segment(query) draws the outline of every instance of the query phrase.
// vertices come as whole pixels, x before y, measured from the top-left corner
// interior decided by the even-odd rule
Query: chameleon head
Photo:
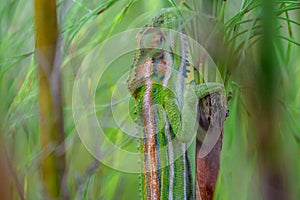
[[[144,83],[145,79],[150,78],[150,77],[158,83],[162,84],[165,89],[166,86],[170,78],[172,68],[174,64],[174,47],[179,35],[174,32],[168,29],[174,29],[178,31],[182,23],[177,13],[174,9],[164,9],[161,14],[154,18],[149,25],[148,25],[138,34],[137,39],[139,46],[139,48],[135,54],[134,61],[131,68],[131,72],[127,82],[129,90],[133,96],[136,96],[137,89],[141,87]],[[147,75],[145,74],[147,71],[151,72]]]
[[[155,17],[151,26],[154,27],[158,27],[162,28],[169,29],[177,30],[181,28],[182,24],[181,18],[178,15],[177,11],[173,9],[163,9],[160,15],[159,14],[156,18]]]
[[[140,37],[139,38],[140,43],[140,47],[142,51],[150,56],[157,56],[161,55],[162,51],[163,47],[164,49],[165,38],[166,40],[164,33],[160,28],[156,27],[148,27],[147,29],[142,32]]]
[[[171,51],[173,50],[174,42],[174,38],[172,37],[172,33],[168,30],[170,29],[177,30],[182,26],[182,22],[175,11],[170,9],[164,9],[161,14],[156,17],[152,20],[152,23],[144,28],[140,33],[138,37],[138,42],[139,40],[140,47],[144,52],[150,56],[155,56],[153,57],[161,56],[163,50]]]

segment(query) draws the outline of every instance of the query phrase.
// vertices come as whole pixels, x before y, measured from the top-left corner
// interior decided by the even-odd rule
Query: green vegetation
[[[66,179],[66,185],[63,189],[71,199],[140,199],[138,174],[119,171],[97,161],[82,142],[77,132],[73,117],[73,110],[81,107],[72,107],[73,86],[79,68],[93,61],[90,53],[106,39],[128,30],[142,27],[146,24],[164,8],[180,5],[185,8],[183,14],[187,22],[188,34],[203,46],[208,51],[220,72],[230,99],[228,106],[230,114],[225,123],[220,172],[214,199],[226,200],[245,199],[272,199],[270,187],[284,194],[285,199],[298,199],[300,195],[300,122],[300,2],[295,0],[232,0],[228,1],[214,0],[159,1],[155,0],[109,0],[105,1],[83,0],[56,1],[57,5],[58,35],[61,40],[59,44],[62,90],[64,138],[64,146],[44,146],[41,141],[47,128],[42,128],[39,119],[42,114],[39,109],[41,99],[38,67],[35,35],[37,30],[35,25],[34,2],[26,0],[2,0],[0,10],[0,130],[3,153],[0,169],[6,167],[5,173],[12,178],[7,181],[11,199],[43,199],[45,181],[41,174],[42,163],[46,156],[56,151],[65,154],[66,164],[63,175]],[[118,80],[129,70],[134,53],[130,52],[113,61],[103,60],[93,65],[100,67],[109,64],[97,86],[92,85],[87,81],[87,95],[94,91],[95,112],[107,138],[121,148],[129,152],[137,152],[137,141],[123,132],[114,120],[110,104]],[[125,157],[112,151],[105,151],[107,158],[116,166],[124,164]],[[46,174],[52,178],[62,171],[56,169]],[[122,120],[129,118],[127,111],[120,111]],[[106,140],[100,148],[105,148],[110,143]],[[60,188],[50,188],[55,194]],[[122,45],[117,40],[115,49]],[[128,102],[132,108],[133,99]],[[96,142],[98,138],[89,138]],[[130,98],[128,93],[124,100]],[[130,117],[134,115],[131,108]],[[130,40],[135,41],[134,35]],[[57,100],[58,96],[51,96]],[[44,111],[48,114],[53,111]]]

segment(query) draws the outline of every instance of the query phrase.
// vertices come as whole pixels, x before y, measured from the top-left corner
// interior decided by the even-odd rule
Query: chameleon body
[[[193,110],[197,110],[197,107],[192,105],[192,112],[184,111],[190,109],[187,103],[194,97],[186,94],[186,85],[190,84],[197,99],[208,94],[208,87],[204,85],[194,85],[195,81],[191,78],[193,70],[188,60],[187,45],[184,36],[184,32],[181,17],[173,10],[163,10],[160,15],[154,18],[137,36],[139,50],[136,51],[129,78],[128,79],[128,88],[132,96],[135,98],[136,104],[137,121],[143,128],[142,138],[140,142],[141,162],[141,193],[144,199],[150,200],[167,199],[171,200],[174,199],[186,200],[195,199],[196,190],[195,179],[195,156],[191,156],[189,153],[195,151],[194,146],[187,147],[194,141],[188,132],[192,132],[194,126],[184,122],[193,117]],[[217,90],[220,90],[220,84],[208,86]],[[180,55],[174,55],[175,48],[179,48]],[[167,29],[176,30],[178,34],[174,34]]]

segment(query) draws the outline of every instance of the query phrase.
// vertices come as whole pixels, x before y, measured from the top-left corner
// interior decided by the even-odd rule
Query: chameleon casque
[[[138,46],[133,62],[128,80],[128,88],[136,103],[137,122],[143,127],[143,131],[140,142],[141,164],[141,194],[143,199],[151,200],[166,199],[172,200],[173,199],[185,200],[196,199],[195,156],[195,135],[197,131],[197,103],[199,99],[207,95],[212,91],[222,91],[223,87],[218,83],[214,83],[197,85],[194,79],[194,69],[189,61],[188,49],[184,34],[183,21],[178,12],[173,9],[165,9],[149,23],[137,36]],[[176,55],[175,50],[180,53]]]

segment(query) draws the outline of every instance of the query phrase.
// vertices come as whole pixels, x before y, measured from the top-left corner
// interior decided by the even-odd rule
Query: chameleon
[[[158,15],[138,33],[137,38],[138,47],[135,52],[133,61],[127,82],[129,92],[135,100],[136,107],[134,112],[138,115],[136,121],[143,129],[139,143],[139,150],[141,154],[141,191],[142,199],[152,200],[167,199],[171,200],[176,199],[185,200],[196,199],[195,168],[195,144],[195,138],[193,134],[195,131],[197,104],[198,99],[208,95],[212,91],[223,91],[223,85],[216,83],[196,84],[195,77],[195,69],[189,61],[189,54],[185,37],[183,19],[176,9],[163,9],[159,15]],[[176,47],[180,55],[175,54]],[[168,31],[171,29],[177,32]]]

